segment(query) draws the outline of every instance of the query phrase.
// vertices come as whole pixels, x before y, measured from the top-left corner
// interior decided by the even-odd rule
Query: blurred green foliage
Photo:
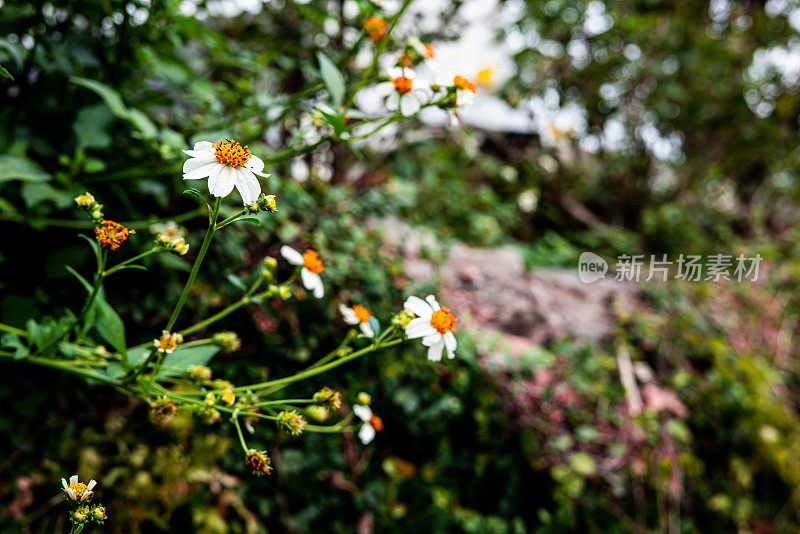
[[[402,143],[387,152],[328,143],[300,159],[311,170],[307,182],[294,181],[289,159],[268,163],[267,191],[278,196],[280,211],[257,226],[238,225],[216,243],[186,310],[186,320],[206,317],[238,293],[229,274],[247,281],[262,259],[287,242],[311,242],[325,259],[329,296],[367,304],[381,318],[389,317],[406,295],[434,289],[405,278],[399,256],[367,221],[391,215],[434,229],[442,244],[453,238],[483,247],[511,242],[521,247],[529,267],[573,265],[583,249],[605,254],[759,251],[773,263],[767,285],[743,288],[703,285],[651,289],[639,309],[620,308],[615,338],[601,345],[564,341],[487,364],[485,356],[509,353],[503,338],[461,331],[457,361],[432,367],[415,348],[352,364],[299,394],[325,384],[343,389],[351,405],[358,391],[368,391],[385,426],[373,445],[364,449],[349,435],[315,435],[266,443],[277,469],[271,477],[252,479],[234,449],[236,435],[179,417],[164,431],[149,424],[145,408],[99,386],[26,365],[3,363],[0,426],[0,529],[4,532],[64,532],[57,506],[58,479],[74,472],[98,479],[112,532],[567,532],[798,532],[800,422],[794,349],[770,341],[794,332],[797,249],[798,91],[772,88],[772,111],[760,117],[746,96],[780,84],[776,72],[760,86],[745,74],[758,48],[787,45],[796,35],[783,15],[768,15],[761,2],[728,2],[728,12],[714,21],[705,1],[607,0],[604,8],[614,25],[596,35],[583,32],[579,23],[599,2],[525,2],[501,39],[519,31],[559,45],[562,53],[549,55],[530,45],[514,56],[518,73],[495,91],[512,105],[549,91],[586,109],[587,134],[598,136],[612,117],[632,132],[624,149],[583,151],[572,137],[563,145],[549,146],[540,136],[429,128],[430,136]],[[189,228],[191,246],[198,246],[205,219],[193,199],[180,195],[181,149],[198,140],[234,136],[268,161],[314,137],[303,129],[308,103],[326,92],[318,71],[321,51],[347,76],[355,72],[342,34],[378,8],[366,1],[357,1],[358,15],[343,19],[340,3],[268,1],[257,14],[202,19],[184,13],[174,0],[36,2],[7,0],[0,8],[0,63],[11,75],[0,80],[0,321],[24,328],[27,319],[59,315],[82,294],[62,265],[91,270],[90,252],[75,234],[87,230],[71,199],[90,189],[117,219],[137,222],[130,253],[148,249],[150,223],[174,218]],[[242,383],[293,371],[339,342],[335,300],[300,299],[293,307],[277,301],[239,311],[220,324],[243,337],[242,350],[211,361],[215,376]],[[148,339],[163,323],[191,264],[171,255],[148,258],[148,273],[131,271],[107,285],[107,299],[128,322],[128,339]],[[626,417],[627,396],[618,375],[620,351],[651,371],[654,404],[634,418]],[[680,154],[666,160],[655,156],[641,133],[647,124],[681,139]],[[584,64],[563,52],[577,39],[590,51]],[[602,98],[607,84],[613,84],[615,98]]]

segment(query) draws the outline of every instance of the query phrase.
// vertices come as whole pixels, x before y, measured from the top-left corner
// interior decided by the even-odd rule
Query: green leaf
[[[344,100],[345,90],[345,82],[343,77],[336,65],[326,56],[322,52],[318,52],[317,57],[319,63],[321,76],[335,107],[341,106]]]
[[[381,331],[381,327],[380,323],[377,319],[377,318],[372,315],[368,315],[368,323],[372,329],[374,334],[374,336],[373,337],[378,335]]]
[[[173,376],[180,376],[190,365],[206,365],[220,349],[215,345],[205,345],[197,347],[178,348],[172,353],[166,355],[163,361],[163,366],[173,369],[163,369],[158,373],[157,377]]]
[[[105,370],[105,374],[111,378],[116,380],[116,379],[120,378],[126,374],[127,370],[123,365],[117,362],[110,362]]]
[[[130,265],[125,265],[120,267],[116,269],[117,272],[120,271],[128,269],[132,269],[145,271],[149,270],[144,265],[136,264],[128,264]]]
[[[45,182],[50,179],[50,175],[42,170],[37,164],[27,158],[17,157],[9,155],[4,155],[0,157],[0,183],[5,181],[18,180],[30,182]]]
[[[101,295],[97,295],[93,306],[96,312],[95,327],[98,334],[110,344],[116,350],[121,354],[127,354],[124,324],[119,316]]]
[[[94,80],[74,76],[69,78],[73,83],[89,89],[97,94],[102,98],[113,114],[120,118],[128,119],[129,113],[128,109],[125,105],[120,95],[110,87]]]
[[[13,82],[14,78],[13,77],[6,68],[1,65],[0,66],[0,76],[3,76],[12,80]]]
[[[258,218],[254,217],[242,217],[235,219],[232,223],[240,222],[244,222],[256,225],[256,226],[261,227],[261,222]]]
[[[236,275],[232,274],[228,274],[226,278],[227,278],[229,282],[237,288],[241,290],[245,290],[248,288],[241,279],[241,278]]]
[[[35,182],[33,183],[26,183],[22,186],[21,193],[27,207],[31,207],[46,201],[51,201],[58,209],[64,209],[72,205],[73,200],[72,196],[61,190],[55,188],[46,183],[41,183]]]
[[[14,354],[14,359],[17,360],[23,359],[29,355],[29,350],[27,347],[17,335],[13,334],[5,334],[0,337],[0,346],[7,348],[11,348],[15,349]]]
[[[130,109],[127,119],[137,128],[145,139],[152,139],[156,137],[158,133],[158,129],[145,113],[137,109]]]
[[[81,109],[78,113],[75,121],[72,126],[73,131],[77,137],[79,145],[84,148],[97,149],[104,149],[110,147],[112,143],[112,138],[108,131],[109,127],[114,120],[114,117],[107,106],[103,104],[99,104]]]
[[[197,190],[192,188],[187,190],[183,191],[184,194],[188,194],[193,196],[201,200],[207,207],[209,214],[213,211],[211,206],[203,195]]]

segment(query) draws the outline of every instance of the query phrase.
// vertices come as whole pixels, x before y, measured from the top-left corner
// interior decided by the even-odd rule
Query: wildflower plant
[[[201,240],[196,242],[179,223],[189,220],[120,222],[89,190],[74,198],[74,205],[84,213],[94,231],[80,235],[88,244],[95,259],[91,274],[66,267],[86,294],[82,303],[55,324],[24,330],[0,323],[4,335],[0,356],[54,368],[106,386],[149,405],[151,420],[159,427],[168,426],[175,414],[188,413],[204,424],[231,423],[239,439],[248,469],[259,477],[274,470],[267,452],[248,445],[242,427],[252,434],[258,421],[269,420],[260,438],[268,440],[279,435],[297,437],[307,432],[336,433],[357,432],[364,445],[372,441],[383,424],[371,410],[362,397],[351,414],[342,415],[342,394],[328,387],[303,395],[303,382],[365,356],[394,347],[410,339],[421,338],[430,360],[439,361],[444,351],[452,359],[457,344],[452,332],[458,319],[431,296],[425,301],[412,296],[384,328],[367,303],[350,305],[338,302],[343,321],[359,329],[347,329],[340,344],[297,373],[248,384],[237,383],[235,377],[213,380],[209,352],[195,350],[204,347],[235,353],[242,345],[237,333],[213,329],[218,321],[247,306],[261,307],[272,301],[287,301],[305,294],[299,284],[318,300],[326,297],[326,266],[337,262],[311,246],[282,245],[279,258],[268,256],[254,267],[250,284],[242,284],[240,298],[192,325],[182,314],[211,245],[224,238],[228,226],[244,222],[257,224],[279,212],[280,198],[268,192],[274,179],[266,170],[276,163],[310,153],[325,142],[348,142],[367,137],[428,107],[453,108],[474,86],[456,80],[453,86],[437,92],[418,87],[411,65],[418,65],[434,57],[433,47],[416,36],[392,37],[392,32],[408,7],[407,1],[393,17],[374,15],[363,21],[363,29],[373,42],[373,61],[350,85],[334,63],[321,53],[318,57],[320,77],[327,97],[313,96],[311,117],[323,134],[300,146],[291,146],[269,158],[235,138],[200,139],[184,150],[181,173],[168,178],[179,184],[180,177],[193,187],[183,192],[196,200],[208,222]],[[132,345],[127,342],[125,322],[107,301],[105,283],[111,278],[132,277],[147,267],[141,260],[153,256],[187,256],[193,263],[165,322]],[[92,521],[100,523],[106,516],[103,506],[90,505],[94,481],[84,486],[74,476],[63,488],[75,506],[70,517],[79,530]],[[388,116],[365,117],[354,105],[358,92],[372,84],[387,91]],[[402,61],[382,84],[377,67],[381,55],[391,46],[397,46]],[[149,240],[135,228],[149,228],[151,246],[137,255],[127,253],[135,239],[139,246]],[[229,207],[227,198],[235,189],[241,205]],[[289,387],[300,393],[284,398],[278,393]],[[309,424],[305,415],[316,421],[335,420],[330,425]],[[99,348],[95,334],[108,343],[110,349]]]

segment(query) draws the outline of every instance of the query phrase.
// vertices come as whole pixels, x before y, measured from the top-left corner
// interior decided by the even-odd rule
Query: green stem
[[[108,276],[119,270],[124,266],[161,250],[164,250],[154,246],[151,250],[146,251],[120,263],[105,271],[104,276]]]
[[[214,234],[215,226],[221,203],[221,198],[217,197],[215,201],[212,211],[209,217],[209,226],[207,230],[199,252],[191,271],[188,280],[168,321],[165,330],[171,330],[177,320],[195,280],[201,264],[208,249]]]
[[[324,143],[333,139],[333,135],[328,135],[323,137],[314,143],[300,147],[296,149],[291,149],[281,152],[270,158],[264,159],[265,164],[274,163],[293,158],[294,157],[311,151]]]
[[[0,323],[0,331],[2,331],[16,335],[22,337],[28,337],[28,333],[25,331],[6,324]]]
[[[214,231],[217,231],[231,223],[235,221],[239,217],[248,212],[244,209],[229,217],[214,226]]]
[[[234,387],[234,391],[256,390],[279,385],[291,383],[323,373],[331,369],[378,349],[395,345],[402,342],[402,339],[396,339],[380,344],[373,344],[360,350],[350,354],[337,360],[318,367],[311,368],[291,376],[247,386]]]
[[[246,455],[249,450],[245,441],[238,419],[238,408],[232,416],[231,419],[236,428],[240,443],[242,447]]]
[[[201,329],[208,325],[213,323],[221,319],[237,309],[251,302],[249,297],[246,297],[228,306],[222,310],[204,320],[182,330],[178,333],[185,336]]]

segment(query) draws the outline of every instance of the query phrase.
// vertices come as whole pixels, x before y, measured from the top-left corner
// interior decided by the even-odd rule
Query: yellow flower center
[[[401,93],[406,93],[412,90],[412,86],[413,80],[405,76],[398,76],[400,77],[393,78],[392,81],[397,91]]]
[[[457,75],[455,76],[453,81],[454,85],[460,89],[472,91],[474,94],[477,88],[476,85],[465,78]]]
[[[113,250],[117,250],[121,244],[125,242],[130,234],[136,234],[135,230],[129,229],[118,223],[110,220],[103,220],[99,227],[95,228],[96,235],[98,240],[102,246],[108,246]]]
[[[215,150],[215,156],[223,164],[234,167],[240,167],[247,163],[252,154],[248,149],[247,145],[243,146],[235,140],[223,140],[221,139],[212,145]]]
[[[353,305],[352,309],[356,317],[362,322],[367,322],[369,317],[372,314],[366,308],[360,305]]]
[[[432,45],[429,43],[424,43],[423,47],[424,47],[425,52],[426,56],[430,59],[434,59],[434,51]]]
[[[69,484],[69,488],[74,490],[78,499],[80,499],[83,495],[87,489],[86,485],[80,482]]]
[[[431,325],[438,331],[443,334],[453,330],[458,319],[452,314],[448,308],[442,308],[433,312],[431,318]]]
[[[318,259],[318,255],[315,251],[311,250],[307,250],[303,255],[303,264],[306,269],[313,273],[317,274],[323,271],[323,265],[322,261]]]

